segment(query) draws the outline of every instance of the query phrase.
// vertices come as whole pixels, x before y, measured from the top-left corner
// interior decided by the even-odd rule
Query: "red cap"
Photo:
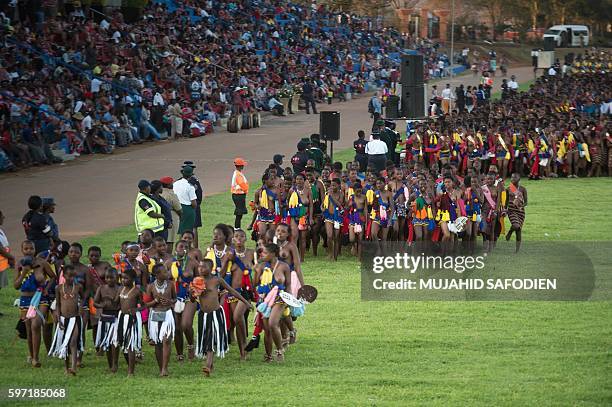
[[[234,159],[234,165],[237,166],[245,166],[247,165],[247,161],[239,157]]]
[[[159,179],[160,182],[165,185],[170,185],[174,183],[174,179],[172,177],[168,176],[165,176]]]

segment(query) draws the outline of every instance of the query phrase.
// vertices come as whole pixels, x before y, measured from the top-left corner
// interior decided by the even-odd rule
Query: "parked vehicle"
[[[557,47],[584,47],[589,45],[590,34],[587,26],[581,25],[556,25],[551,27],[544,33],[543,38],[553,38],[554,41]]]

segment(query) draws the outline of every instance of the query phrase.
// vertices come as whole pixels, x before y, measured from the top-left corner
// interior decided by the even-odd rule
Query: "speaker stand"
[[[329,153],[330,159],[333,165],[333,140],[330,141],[330,145],[328,150],[328,141],[326,138],[325,142],[326,150],[330,152]]]

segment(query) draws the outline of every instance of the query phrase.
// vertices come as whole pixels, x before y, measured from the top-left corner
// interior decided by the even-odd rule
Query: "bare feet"
[[[71,368],[70,368],[67,370],[69,375],[74,376],[76,376],[76,371]]]
[[[275,353],[275,358],[276,362],[284,362],[284,351],[282,350],[277,350]]]
[[[165,377],[169,376],[169,375],[167,370],[162,370],[160,373],[160,377]]]
[[[36,368],[40,368],[41,366],[41,365],[40,361],[34,359],[33,358],[31,362],[32,366],[32,367]]]
[[[195,359],[195,346],[193,345],[187,345],[188,354],[188,358],[191,362],[192,361]]]
[[[290,344],[294,344],[296,342],[297,338],[297,331],[295,328],[294,330],[289,332],[289,342]]]
[[[203,376],[210,377],[211,371],[212,370],[207,367],[203,367],[202,369],[202,373],[205,375]]]

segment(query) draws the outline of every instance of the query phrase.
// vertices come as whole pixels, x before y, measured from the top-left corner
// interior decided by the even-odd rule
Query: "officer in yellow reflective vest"
[[[138,184],[139,191],[135,203],[135,223],[136,229],[139,235],[146,229],[152,230],[156,235],[164,230],[164,217],[162,213],[161,208],[150,196],[150,183],[145,180],[141,180]]]

